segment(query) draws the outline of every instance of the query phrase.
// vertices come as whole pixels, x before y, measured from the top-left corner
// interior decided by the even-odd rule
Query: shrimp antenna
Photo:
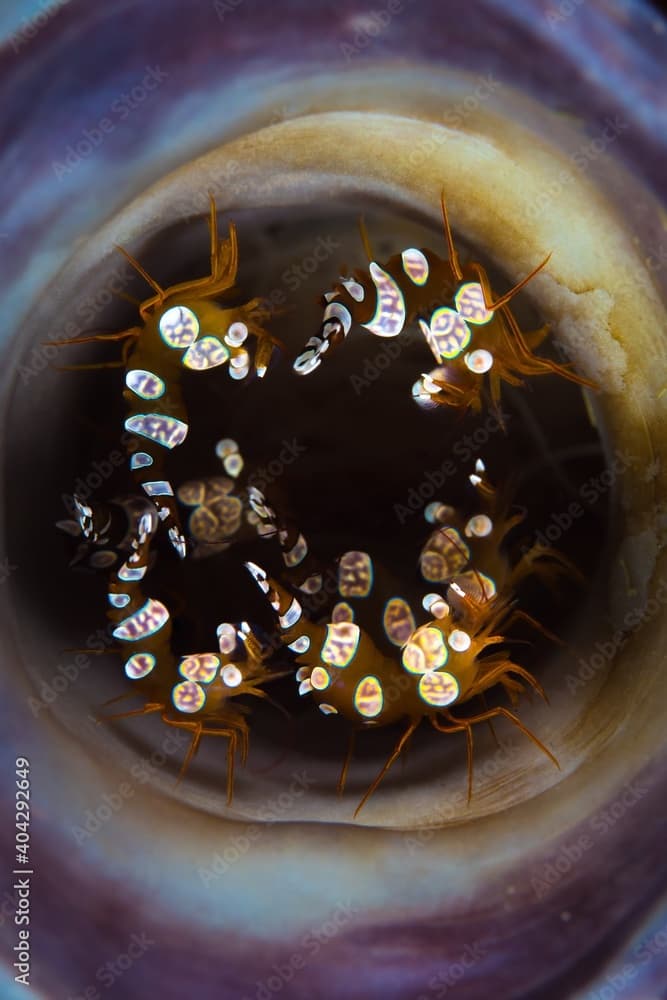
[[[138,261],[124,248],[114,243],[114,248],[124,256],[130,264],[144,279],[153,289],[161,299],[164,299],[166,293],[156,281],[148,273]]]
[[[364,217],[360,216],[358,223],[363,248],[369,262],[372,262],[374,259],[369,236]]]
[[[356,809],[354,815],[355,818],[368,800],[376,790],[379,785],[388,771],[400,755],[412,735],[421,721],[421,717],[419,719],[411,721],[408,727],[398,741],[394,749],[378,774],[367,790]]]
[[[500,308],[505,305],[541,271],[548,263],[552,255],[551,251],[541,263],[536,266],[533,270],[501,297],[490,303],[486,303],[486,308],[490,311],[496,311]]]
[[[449,221],[445,198],[444,189],[441,193],[441,207],[446,240],[448,249],[449,259],[457,280],[462,281],[463,275],[459,259],[454,243],[452,231]]]

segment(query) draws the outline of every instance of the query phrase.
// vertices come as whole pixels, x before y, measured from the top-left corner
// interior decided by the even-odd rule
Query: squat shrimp
[[[455,247],[443,193],[441,203],[448,260],[428,249],[408,248],[381,265],[372,259],[367,237],[362,230],[369,263],[368,270],[355,270],[351,277],[344,278],[325,294],[323,321],[316,335],[310,338],[292,366],[297,374],[308,375],[320,365],[324,355],[346,339],[354,322],[380,338],[398,337],[415,319],[439,367],[416,382],[412,392],[418,401],[430,401],[463,410],[480,410],[487,375],[491,402],[497,409],[502,381],[519,386],[522,376],[556,374],[587,387],[593,384],[564,366],[533,353],[549,333],[547,326],[522,334],[508,304],[547,264],[549,256],[505,294],[495,297],[485,268],[478,262],[461,263]]]
[[[205,371],[229,363],[228,372],[233,380],[245,379],[252,368],[260,378],[265,375],[276,342],[262,326],[268,314],[268,307],[259,297],[234,305],[238,292],[235,285],[238,268],[238,245],[235,225],[230,222],[228,239],[219,240],[216,204],[211,194],[209,219],[211,275],[162,288],[134,257],[121,247],[117,248],[156,293],[138,305],[140,324],[118,333],[96,334],[59,341],[63,344],[125,340],[121,365],[125,370],[124,394],[128,415],[123,425],[129,434],[127,447],[131,469],[136,482],[153,501],[167,528],[171,542],[181,557],[186,556],[186,546],[172,486],[165,474],[165,457],[167,452],[182,444],[188,433],[189,425],[181,384],[182,370]],[[252,360],[247,347],[249,334],[256,338],[257,344]]]

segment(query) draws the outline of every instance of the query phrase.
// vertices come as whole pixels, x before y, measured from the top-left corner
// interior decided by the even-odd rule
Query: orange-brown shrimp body
[[[226,550],[231,545],[258,537],[265,540],[276,539],[279,545],[285,569],[284,576],[287,581],[305,593],[313,594],[321,589],[323,579],[320,565],[311,552],[304,536],[293,518],[283,513],[279,513],[270,505],[263,491],[253,484],[253,471],[241,455],[238,444],[233,439],[224,439],[216,444],[216,454],[220,458],[226,475],[205,477],[180,484],[176,493],[179,503],[191,509],[188,521],[189,547],[194,558],[203,558]]]
[[[507,708],[495,708],[473,717],[454,717],[450,708],[467,701],[500,682],[514,701],[525,681],[540,694],[544,694],[536,679],[502,652],[490,657],[480,658],[485,648],[502,643],[504,637],[493,633],[508,608],[493,601],[475,607],[469,616],[476,630],[464,630],[444,600],[432,609],[439,616],[416,628],[411,610],[404,600],[396,598],[396,607],[385,623],[385,629],[401,647],[400,658],[382,654],[369,635],[352,620],[352,610],[346,602],[334,609],[334,621],[322,626],[308,621],[298,599],[254,562],[245,564],[276,613],[284,645],[295,654],[298,667],[296,677],[301,694],[311,694],[325,715],[341,714],[359,728],[379,727],[403,720],[408,724],[395,749],[359,804],[359,810],[373,793],[422,720],[427,717],[439,732],[465,732],[468,750],[469,796],[472,788],[472,724],[504,715],[527,735],[556,763],[554,756]],[[348,753],[339,787],[343,786],[350,757]]]
[[[293,366],[298,374],[307,375],[319,366],[323,356],[346,338],[354,322],[381,338],[394,338],[416,320],[439,367],[429,375],[424,375],[413,387],[413,394],[419,402],[446,404],[462,409],[480,410],[486,375],[493,405],[499,402],[501,382],[520,385],[522,376],[557,374],[585,385],[591,384],[565,367],[532,353],[547,336],[547,327],[522,335],[509,307],[510,300],[546,265],[548,258],[502,297],[494,297],[486,272],[480,263],[461,264],[455,249],[443,197],[442,208],[449,258],[444,260],[432,250],[410,247],[381,265],[369,258],[369,271],[356,270],[324,296],[324,317],[318,333],[309,339]]]
[[[69,518],[57,521],[55,526],[79,542],[70,564],[97,570],[109,570],[131,550],[131,543],[137,532],[139,521],[144,514],[148,513],[156,527],[158,516],[154,505],[146,496],[126,495],[113,498],[107,502],[99,501],[93,502],[74,494],[72,512],[76,518]]]
[[[248,482],[249,469],[236,441],[227,437],[216,444],[215,451],[222,464],[224,475],[210,476],[189,480],[179,485],[176,492],[177,500],[190,511],[188,519],[189,549],[193,558],[203,558],[217,554],[229,548],[231,544],[251,540],[257,537],[272,537],[276,532],[275,527],[265,525],[254,509],[252,498],[253,494]]]
[[[154,502],[167,528],[172,543],[181,557],[186,555],[186,544],[181,528],[173,489],[165,473],[167,453],[182,444],[188,433],[189,427],[181,384],[183,370],[205,371],[227,364],[230,377],[236,380],[245,379],[252,369],[261,377],[265,374],[275,342],[262,326],[269,312],[259,298],[235,305],[233,299],[238,296],[235,284],[238,267],[238,249],[235,226],[229,225],[229,239],[218,241],[216,205],[211,196],[209,223],[211,250],[211,273],[207,277],[177,284],[163,289],[130,254],[119,248],[132,265],[154,289],[155,294],[138,306],[141,325],[116,334],[83,337],[62,343],[80,343],[92,340],[128,340],[124,353],[125,377],[124,395],[128,414],[124,425],[129,434],[127,449],[135,481]],[[248,348],[251,336],[258,342],[252,356]],[[222,297],[224,302],[213,301]]]
[[[284,579],[305,594],[315,594],[321,590],[323,582],[321,565],[310,549],[308,542],[294,519],[283,512],[278,512],[269,503],[264,493],[257,486],[250,486],[248,492],[249,503],[257,520],[257,531],[265,538],[277,537],[284,566]]]
[[[232,703],[240,694],[266,698],[262,685],[278,676],[266,670],[261,646],[245,621],[238,626],[224,621],[217,628],[218,648],[215,652],[192,653],[177,657],[172,650],[172,625],[170,612],[162,602],[146,595],[142,581],[149,567],[151,534],[154,529],[150,515],[146,513],[142,518],[128,558],[112,576],[109,587],[109,617],[115,626],[112,635],[118,644],[115,650],[124,658],[124,670],[135,691],[146,700],[142,708],[111,717],[115,718],[159,712],[165,724],[192,732],[192,741],[181,770],[183,776],[204,735],[223,736],[228,739],[227,770],[227,798],[232,801],[234,760],[239,740],[242,760],[246,758],[249,730],[245,717],[248,712],[247,706]]]
[[[523,519],[524,514],[510,514],[509,490],[498,492],[487,479],[484,462],[479,458],[469,479],[477,494],[476,508],[469,515],[437,500],[429,504],[424,511],[427,522],[438,525],[428,538],[420,554],[419,564],[422,577],[427,584],[439,587],[444,593],[430,593],[424,599],[424,607],[431,611],[444,598],[464,627],[474,626],[477,619],[488,615],[490,603],[506,607],[507,614],[501,625],[505,630],[519,618],[529,622],[546,635],[551,635],[541,625],[524,612],[515,608],[512,602],[519,583],[530,574],[549,582],[559,575],[567,575],[580,579],[580,573],[564,555],[552,547],[535,544],[515,563],[511,562],[504,544],[508,535]]]

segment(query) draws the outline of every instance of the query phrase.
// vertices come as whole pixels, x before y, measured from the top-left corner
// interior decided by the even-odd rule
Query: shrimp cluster
[[[266,301],[259,297],[244,301],[237,288],[238,244],[235,226],[230,222],[228,239],[219,240],[216,204],[211,196],[209,219],[211,274],[164,288],[125,250],[120,251],[153,291],[139,304],[137,325],[116,333],[94,333],[63,342],[117,341],[123,345],[118,363],[78,367],[121,367],[126,414],[123,425],[130,475],[127,492],[111,498],[75,496],[73,517],[57,522],[78,544],[71,563],[107,573],[107,613],[127,689],[115,701],[135,695],[141,706],[106,718],[159,714],[165,725],[187,730],[192,738],[179,775],[183,778],[204,737],[223,736],[227,741],[226,794],[232,802],[235,759],[247,759],[250,709],[244,697],[272,701],[264,688],[275,679],[293,673],[300,695],[311,697],[321,714],[349,719],[352,735],[337,787],[344,791],[357,730],[401,724],[401,736],[358,805],[355,816],[376,790],[423,720],[442,734],[464,733],[467,748],[468,798],[473,788],[473,729],[479,723],[505,717],[558,766],[554,754],[515,714],[522,693],[546,695],[537,679],[510,656],[508,634],[518,621],[556,639],[518,605],[518,588],[528,576],[548,581],[578,572],[558,550],[535,545],[511,560],[506,540],[522,519],[512,512],[512,498],[492,486],[481,458],[469,474],[470,510],[434,500],[424,511],[428,527],[415,557],[424,590],[419,609],[393,587],[368,552],[350,548],[335,558],[336,593],[324,621],[310,617],[303,605],[322,589],[326,570],[292,514],[254,484],[238,442],[221,436],[216,447],[221,474],[176,481],[166,457],[185,443],[190,428],[182,383],[185,372],[201,373],[225,365],[232,380],[266,376],[277,340],[266,327],[270,317]],[[445,405],[458,412],[498,406],[502,381],[516,386],[526,376],[554,374],[585,385],[590,383],[569,369],[534,353],[548,331],[521,332],[508,304],[547,261],[502,296],[494,297],[484,268],[477,263],[460,264],[443,199],[442,208],[449,257],[410,247],[381,265],[373,261],[365,238],[370,267],[344,279],[325,295],[322,326],[293,364],[299,375],[311,374],[357,322],[378,337],[394,337],[416,321],[438,365],[412,388],[416,400]],[[168,600],[154,575],[163,533],[180,558],[195,562],[256,542],[275,549],[273,575],[258,560],[242,557],[274,617],[277,640],[266,648],[260,623],[251,620],[231,621],[222,606],[214,637],[203,651],[180,648]],[[484,694],[496,686],[505,692],[511,707],[486,707]],[[371,593],[383,595],[380,621],[368,614]],[[467,715],[462,705],[482,698],[482,710]],[[226,570],[221,595],[235,585]],[[196,616],[185,595],[182,614]]]
[[[227,737],[227,798],[232,801],[235,752],[245,761],[248,745],[247,707],[232,700],[244,694],[266,699],[263,687],[274,675],[265,665],[261,643],[247,622],[219,622],[215,651],[177,653],[173,650],[172,617],[165,603],[144,592],[144,577],[155,560],[153,541],[162,525],[179,557],[214,554],[253,531],[259,520],[249,506],[245,490],[237,483],[245,465],[236,441],[223,437],[215,448],[226,475],[182,484],[177,495],[184,506],[193,508],[189,520],[189,540],[183,532],[176,493],[167,473],[167,454],[185,442],[190,427],[181,384],[184,371],[205,372],[226,365],[230,379],[244,380],[253,372],[260,378],[265,375],[277,342],[264,327],[269,308],[259,297],[242,302],[235,284],[238,267],[238,244],[235,226],[230,223],[228,239],[219,240],[216,204],[210,196],[210,275],[162,288],[126,250],[118,248],[155,293],[138,305],[139,324],[114,334],[95,333],[61,342],[70,345],[102,340],[124,342],[119,366],[124,372],[123,396],[128,410],[123,428],[131,476],[142,492],[104,501],[74,496],[76,518],[58,522],[61,529],[80,540],[73,562],[112,571],[107,594],[116,652],[123,658],[125,678],[133,683],[127,695],[138,694],[144,698],[143,707],[109,717],[116,718],[159,712],[165,724],[192,732],[192,741],[180,772],[184,775],[204,735]],[[252,356],[248,345],[255,340]]]
[[[216,205],[211,195],[209,221],[211,270],[209,276],[177,284],[163,289],[125,249],[118,248],[155,293],[139,305],[139,325],[113,334],[97,334],[60,341],[63,345],[96,341],[125,341],[121,365],[125,372],[124,396],[128,415],[124,423],[129,464],[135,483],[155,504],[175,549],[183,559],[186,554],[186,546],[172,484],[166,476],[166,455],[185,441],[189,427],[181,383],[183,371],[205,372],[226,364],[230,379],[244,380],[252,370],[261,378],[265,375],[276,342],[262,326],[268,314],[268,306],[259,298],[237,304],[238,240],[235,226],[230,223],[228,239],[219,240]],[[256,339],[256,347],[252,359],[247,346],[250,335]]]
[[[469,479],[478,492],[478,509],[469,516],[440,501],[426,507],[426,520],[438,526],[430,533],[418,557],[423,583],[439,588],[425,593],[422,600],[423,622],[418,625],[414,610],[402,595],[391,596],[384,604],[381,626],[385,639],[397,650],[393,656],[382,651],[367,630],[355,622],[357,608],[378,583],[372,555],[359,551],[344,552],[337,562],[338,598],[328,623],[317,624],[307,618],[297,597],[280,581],[268,575],[261,566],[249,561],[246,566],[274,610],[283,643],[296,657],[299,694],[311,695],[324,715],[340,714],[359,728],[375,728],[401,722],[406,726],[391,754],[357,807],[357,813],[368,800],[424,719],[441,733],[465,732],[468,760],[468,799],[473,791],[473,725],[503,716],[524,732],[557,767],[557,759],[509,708],[496,707],[471,715],[454,714],[453,708],[482,695],[492,686],[501,685],[514,707],[527,686],[545,699],[541,684],[501,648],[512,625],[521,619],[546,633],[537,621],[515,605],[517,583],[532,573],[547,577],[577,571],[559,551],[535,544],[512,565],[502,547],[507,535],[521,521],[521,515],[507,516],[502,500],[488,482],[484,463],[479,459]],[[338,785],[343,790],[352,752],[350,748]]]
[[[368,270],[355,270],[350,277],[344,278],[323,296],[324,313],[320,329],[308,341],[294,363],[294,371],[305,376],[317,369],[325,355],[346,339],[354,322],[379,338],[396,338],[416,320],[438,367],[416,380],[412,392],[417,401],[451,406],[460,411],[480,411],[486,386],[491,404],[497,407],[502,381],[515,386],[521,384],[521,377],[556,374],[583,385],[592,385],[569,368],[534,353],[549,333],[547,326],[523,334],[509,307],[511,300],[548,264],[549,256],[506,293],[495,298],[484,266],[473,261],[462,266],[456,250],[443,194],[441,206],[449,257],[445,260],[432,250],[409,247],[380,265],[373,260],[365,230],[361,230],[369,261]]]
[[[119,714],[116,718],[159,712],[165,724],[192,732],[192,741],[181,769],[183,776],[198,747],[202,736],[222,736],[228,739],[227,772],[227,800],[231,803],[233,792],[234,759],[239,741],[242,761],[246,760],[248,744],[247,708],[232,701],[240,695],[252,695],[259,698],[268,697],[261,687],[272,677],[264,664],[261,646],[247,622],[233,623],[223,621],[216,628],[217,643],[213,651],[190,653],[177,657],[172,650],[172,628],[170,611],[163,602],[147,594],[143,581],[149,566],[151,539],[157,526],[149,514],[144,514],[140,520],[129,557],[111,577],[108,596],[109,608],[108,616],[115,626],[112,633],[124,662],[124,672],[135,688],[146,700],[141,708]]]

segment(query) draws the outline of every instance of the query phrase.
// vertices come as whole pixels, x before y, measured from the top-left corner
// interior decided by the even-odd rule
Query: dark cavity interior
[[[609,495],[602,485],[606,459],[578,386],[554,376],[531,380],[523,390],[503,388],[506,434],[488,412],[462,418],[446,407],[423,411],[411,397],[412,382],[435,365],[425,342],[414,330],[389,343],[354,327],[349,339],[308,378],[292,374],[291,359],[318,328],[321,315],[319,299],[339,275],[341,266],[360,267],[366,262],[356,223],[362,207],[378,262],[411,245],[446,253],[442,228],[375,206],[334,203],[276,212],[233,213],[240,237],[240,287],[247,296],[266,296],[285,310],[271,329],[286,345],[263,381],[233,382],[224,369],[184,375],[191,430],[186,444],[171,455],[170,476],[175,487],[185,479],[224,474],[213,447],[221,437],[236,438],[246,459],[295,518],[326,569],[336,555],[353,548],[366,549],[395,582],[396,594],[410,600],[419,623],[426,620],[420,597],[433,588],[418,577],[417,555],[431,528],[423,519],[423,506],[435,498],[458,506],[473,499],[467,476],[481,457],[495,485],[516,484],[515,503],[526,515],[509,540],[515,551],[540,536],[558,546],[591,582],[603,573],[609,521]],[[73,545],[54,526],[66,513],[62,498],[84,483],[93,497],[108,498],[134,490],[126,463],[113,464],[123,426],[122,369],[71,373],[47,368],[26,382],[18,378],[8,427],[8,521],[13,527],[7,546],[10,560],[22,568],[15,578],[23,629],[34,627],[52,636],[52,661],[30,664],[35,677],[50,678],[65,646],[78,646],[106,622],[106,574],[67,568]],[[218,622],[247,620],[275,633],[272,617],[241,562],[250,557],[278,574],[281,566],[277,542],[254,541],[212,558],[183,564],[163,542],[149,588],[173,607],[177,653],[216,649],[215,628]],[[270,693],[293,714],[292,726],[270,707],[253,703],[251,746],[265,744],[332,761],[332,795],[349,728],[346,720],[322,717],[309,697],[298,698],[293,676],[273,683]],[[166,220],[160,237],[130,249],[164,286],[208,271],[208,233],[203,215],[175,225]],[[119,330],[135,322],[135,307],[107,293],[110,272],[89,274],[71,301],[71,316],[82,329]],[[591,588],[564,580],[556,598],[545,586],[532,581],[519,595],[522,607],[559,636],[566,637],[578,614],[584,614]],[[67,694],[83,700],[82,709],[95,714],[104,698],[124,692],[126,683],[118,657],[99,657],[83,683]],[[514,632],[530,643],[516,647],[515,658],[539,677],[544,661],[561,653],[532,630]],[[118,346],[61,347],[56,365],[117,360]],[[397,730],[370,733],[358,742],[357,755],[382,761],[397,738]],[[189,776],[219,781],[223,748],[204,746]],[[127,294],[141,300],[150,291],[120,258],[108,263]],[[146,755],[156,726],[137,720],[122,725],[129,745]],[[540,317],[523,293],[513,308],[523,330],[540,325]],[[426,753],[438,738],[425,726],[415,739]],[[486,263],[482,250],[471,251],[455,233],[460,253]],[[506,276],[488,267],[496,291],[510,286]],[[277,667],[292,662],[287,652],[274,658]],[[456,468],[439,485],[448,459]],[[34,331],[35,345],[45,337],[42,329]],[[542,350],[559,358],[553,343]],[[490,704],[503,699],[490,691]]]

